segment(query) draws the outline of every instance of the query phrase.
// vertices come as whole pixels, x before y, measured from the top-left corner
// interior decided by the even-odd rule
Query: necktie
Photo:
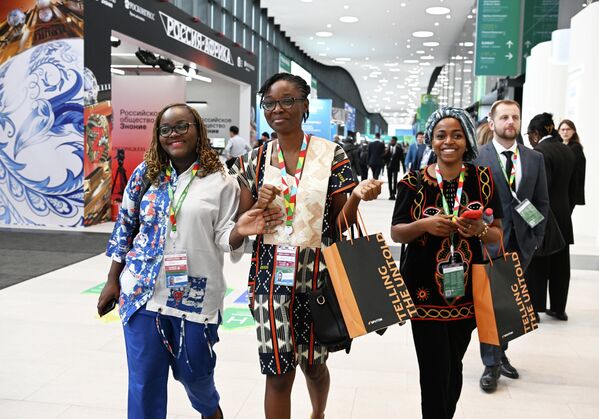
[[[508,186],[509,184],[509,180],[511,176],[513,165],[512,157],[513,153],[512,151],[503,151],[502,153],[506,158],[506,162],[505,169],[506,175],[508,182]],[[512,183],[511,188],[514,192],[515,191],[515,187],[516,181],[514,177],[514,182]]]

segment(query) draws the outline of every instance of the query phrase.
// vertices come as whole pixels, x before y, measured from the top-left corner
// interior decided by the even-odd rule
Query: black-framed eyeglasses
[[[302,101],[307,99],[305,98],[286,97],[279,100],[265,99],[262,101],[260,106],[267,111],[273,111],[276,107],[277,103],[284,109],[291,109],[296,101]]]
[[[178,122],[173,126],[167,125],[163,125],[159,126],[158,131],[159,135],[163,137],[169,137],[173,131],[178,134],[182,135],[187,133],[191,125],[197,126],[199,124],[183,121],[182,122]]]

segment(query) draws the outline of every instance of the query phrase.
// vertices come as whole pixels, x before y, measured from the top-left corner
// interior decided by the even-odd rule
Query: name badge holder
[[[519,204],[514,208],[518,213],[531,228],[533,228],[543,221],[544,217],[528,199],[521,201],[518,200]]]
[[[453,298],[460,297],[465,295],[465,273],[463,263],[458,263],[454,247],[454,240],[455,234],[451,233],[449,238],[451,245],[451,263],[442,265],[440,269],[443,277],[443,290],[445,298]],[[453,211],[450,213],[449,205],[445,197],[443,190],[443,186],[444,182],[437,164],[435,168],[437,181],[441,194],[444,211],[446,215],[452,215],[452,220],[456,220],[459,210],[465,175],[465,166],[462,165],[454,202]]]
[[[294,284],[296,265],[296,246],[277,245],[276,258],[275,271],[274,284],[277,286],[287,286],[292,287]]]
[[[176,252],[165,254],[164,263],[166,282],[166,288],[176,288],[185,287],[188,282],[188,272],[187,251],[176,251]]]
[[[186,287],[189,281],[188,272],[188,265],[187,250],[177,250],[176,242],[178,235],[176,218],[188,193],[191,184],[199,171],[199,162],[195,162],[191,171],[191,178],[183,190],[178,200],[175,202],[173,189],[171,185],[172,173],[172,166],[168,166],[166,170],[165,179],[170,200],[169,213],[170,229],[171,227],[170,236],[174,250],[170,252],[166,252],[164,256],[165,284],[167,288],[177,288]]]

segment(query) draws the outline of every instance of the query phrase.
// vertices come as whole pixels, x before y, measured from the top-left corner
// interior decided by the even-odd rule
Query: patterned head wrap
[[[455,107],[443,107],[432,113],[426,124],[424,141],[427,146],[431,148],[434,127],[443,119],[449,117],[457,119],[460,123],[467,139],[466,150],[463,157],[463,161],[472,161],[477,157],[478,153],[474,123],[471,117],[464,109]]]

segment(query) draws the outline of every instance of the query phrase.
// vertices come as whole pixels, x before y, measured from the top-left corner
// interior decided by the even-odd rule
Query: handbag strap
[[[349,241],[353,246],[354,232],[353,227],[356,226],[358,233],[357,238],[366,237],[369,242],[370,238],[367,233],[363,219],[360,212],[357,208],[357,213],[358,217],[355,223],[353,223],[350,227],[344,210],[341,211],[342,217],[345,222],[346,230],[350,231]],[[341,217],[338,217],[337,220],[338,224],[339,236],[339,240],[343,242],[343,232],[341,224]]]

